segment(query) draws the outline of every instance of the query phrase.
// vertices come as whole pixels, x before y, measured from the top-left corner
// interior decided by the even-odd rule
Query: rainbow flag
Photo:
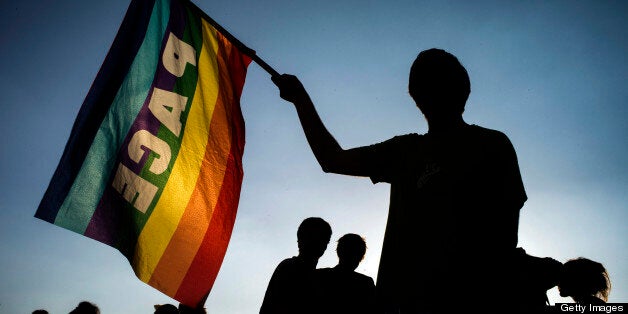
[[[35,217],[114,247],[127,257],[138,278],[167,295],[188,306],[202,305],[212,287],[224,257],[235,221],[243,174],[244,122],[239,103],[250,59],[208,22],[209,17],[188,0],[133,0],[130,5],[108,54],[78,114],[61,159],[36,213]]]

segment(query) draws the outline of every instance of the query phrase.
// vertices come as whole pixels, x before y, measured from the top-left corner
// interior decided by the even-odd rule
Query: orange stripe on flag
[[[240,189],[241,185],[242,173],[236,169],[234,159],[230,156],[222,192],[219,199],[219,203],[215,211],[202,244],[175,297],[183,302],[191,302],[207,296],[201,294],[201,291],[209,291],[212,287],[224,258],[230,238],[236,215]],[[202,289],[198,288],[202,285]]]
[[[208,296],[199,293],[210,290],[216,278],[226,252],[236,217],[243,174],[241,164],[242,151],[244,147],[244,123],[239,105],[239,100],[244,81],[244,76],[238,76],[221,75],[221,84],[225,83],[231,89],[221,89],[221,91],[228,91],[228,93],[222,93],[219,97],[226,106],[226,119],[230,121],[232,136],[232,144],[227,163],[222,189],[208,229],[198,252],[176,294],[176,298],[185,302],[191,302]],[[238,50],[221,36],[219,36],[222,49],[226,51],[229,59],[226,64],[221,60],[220,65],[226,67],[221,69],[221,74],[246,74],[246,67],[250,61],[249,57],[242,58]]]
[[[226,170],[231,148],[232,140],[230,118],[231,114],[226,112],[225,106],[229,106],[233,100],[227,94],[233,87],[229,78],[228,69],[224,55],[230,50],[225,51],[224,46],[230,44],[222,36],[218,36],[219,45],[216,56],[218,69],[218,94],[211,122],[205,154],[196,185],[181,219],[172,237],[150,279],[149,285],[159,285],[167,295],[174,295],[182,282],[201,244],[212,219],[223,185]],[[215,75],[213,72],[208,75]]]

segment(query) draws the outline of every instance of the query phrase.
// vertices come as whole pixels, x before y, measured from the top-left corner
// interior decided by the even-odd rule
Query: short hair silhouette
[[[420,51],[411,68],[409,79],[409,93],[421,111],[425,114],[427,118],[431,117],[433,113],[453,113],[462,114],[467,100],[470,93],[470,80],[467,71],[455,56],[444,50],[436,48]]]
[[[175,305],[171,304],[158,304],[154,306],[155,309],[154,314],[178,314],[179,312],[178,308]]]
[[[320,257],[324,252],[331,238],[332,230],[328,222],[319,217],[308,217],[302,221],[297,230],[297,238],[299,251],[300,255]]]
[[[569,260],[564,263],[560,280],[558,287],[561,296],[565,297],[569,296],[576,302],[590,303],[591,297],[597,298],[605,302],[607,302],[611,287],[611,283],[609,275],[605,267],[601,263],[582,257]]]
[[[312,239],[316,240],[321,239],[325,239],[330,240],[332,232],[331,227],[325,220],[319,217],[308,217],[302,221],[298,228],[297,233],[297,238],[299,241]]]
[[[43,309],[39,309],[34,311],[33,310],[32,314],[48,314],[50,313],[46,310]]]
[[[338,241],[337,247],[336,249],[339,260],[339,264],[350,265],[355,269],[363,259],[367,248],[364,238],[357,234],[349,233],[342,236]]]
[[[205,308],[203,307],[198,307],[196,308],[188,306],[182,303],[179,303],[178,310],[179,312],[177,313],[186,314],[206,314],[207,312]]]
[[[86,301],[81,301],[74,310],[73,310],[68,314],[100,314],[100,311],[98,307],[94,304],[90,302]]]

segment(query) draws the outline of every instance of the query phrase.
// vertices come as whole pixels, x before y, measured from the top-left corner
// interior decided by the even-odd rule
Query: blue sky
[[[426,123],[407,93],[407,74],[418,51],[438,46],[457,55],[469,72],[473,89],[464,115],[467,122],[504,131],[514,144],[529,199],[521,212],[520,243],[532,255],[553,257],[561,261],[581,255],[604,263],[614,281],[609,302],[628,302],[628,144],[628,88],[628,2],[616,1],[435,1],[271,1],[219,0],[194,2],[280,72],[298,75],[314,99],[322,119],[344,148],[367,145],[401,134],[427,131]],[[0,170],[0,313],[27,313],[42,307],[53,313],[69,312],[81,299],[97,303],[104,313],[152,313],[154,303],[176,302],[136,279],[127,260],[113,248],[32,217],[62,153],[76,114],[106,54],[128,7],[128,1],[0,1],[1,131]],[[292,106],[279,98],[277,90],[261,67],[251,63],[241,100],[247,130],[244,160],[245,174],[238,216],[227,254],[206,306],[210,313],[257,313],[271,272],[280,260],[296,254],[296,227],[307,216],[321,216],[330,222],[334,231],[330,247],[318,264],[323,267],[336,265],[335,242],[344,233],[356,232],[366,237],[369,250],[358,270],[375,278],[388,208],[388,186],[365,179],[323,173],[310,152]],[[553,289],[549,293],[551,302],[566,301]]]

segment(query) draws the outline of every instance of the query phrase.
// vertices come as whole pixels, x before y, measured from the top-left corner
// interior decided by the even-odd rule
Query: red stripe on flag
[[[174,298],[187,305],[195,306],[198,300],[203,300],[212,288],[225,255],[235,221],[241,185],[242,173],[235,166],[233,155],[230,154],[226,173],[219,199],[209,226],[202,243]]]
[[[245,140],[244,136],[245,126],[240,107],[240,97],[245,81],[247,66],[251,63],[251,58],[244,55],[225,38],[218,33],[221,53],[217,54],[221,81],[219,84],[220,90],[218,102],[225,106],[226,119],[232,124],[232,141],[223,183],[210,223],[201,245],[174,298],[187,305],[192,306],[202,305],[213,285],[224,258],[235,222],[243,174],[241,158],[243,153]],[[223,90],[224,85],[231,86],[230,90]],[[228,54],[228,60],[223,60],[224,53]],[[223,82],[227,79],[231,82]]]

